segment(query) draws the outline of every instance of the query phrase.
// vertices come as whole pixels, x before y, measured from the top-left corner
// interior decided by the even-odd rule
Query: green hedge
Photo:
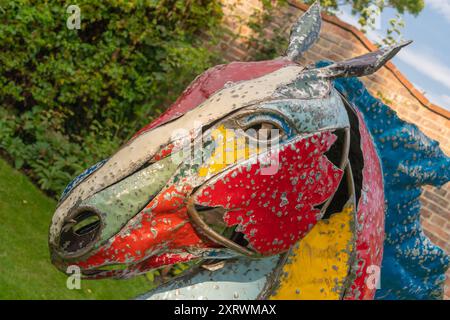
[[[0,149],[5,150],[14,161],[17,168],[25,170],[42,189],[53,195],[58,195],[72,177],[90,165],[110,155],[125,140],[160,113],[163,108],[173,101],[193,78],[215,62],[216,57],[205,40],[205,34],[211,35],[210,39],[214,39],[214,32],[220,29],[221,8],[218,0],[192,0],[102,1],[98,0],[76,1],[34,1],[0,1]],[[77,4],[81,10],[81,30],[69,30],[65,24],[70,15],[66,10],[70,4]]]

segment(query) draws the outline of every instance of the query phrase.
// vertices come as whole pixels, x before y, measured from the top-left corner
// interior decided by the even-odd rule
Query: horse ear
[[[305,52],[318,40],[321,27],[321,13],[320,2],[316,1],[299,19],[294,25],[291,30],[289,45],[285,55],[291,60],[295,61],[300,58],[303,52]]]
[[[387,47],[381,49],[361,56],[340,62],[334,63],[325,67],[311,70],[313,73],[317,72],[316,77],[332,79],[342,77],[351,77],[355,76],[357,77],[369,75],[375,72],[383,66],[386,62],[392,58],[404,47],[413,42],[411,41],[403,41],[403,42]]]
[[[276,91],[276,96],[287,98],[298,98],[302,99],[323,97],[330,89],[330,80],[341,77],[357,77],[369,75],[375,72],[384,65],[387,61],[393,57],[405,46],[413,41],[406,41],[401,43],[391,46],[348,60],[331,64],[321,68],[309,67],[305,70],[301,71],[296,79],[291,83],[281,87]]]

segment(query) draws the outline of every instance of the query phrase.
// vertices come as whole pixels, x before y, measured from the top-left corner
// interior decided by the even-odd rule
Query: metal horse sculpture
[[[357,77],[372,74],[408,43],[399,44],[346,61],[334,63],[322,62],[314,66],[303,66],[295,62],[318,38],[321,24],[320,7],[314,3],[293,27],[286,56],[271,61],[231,63],[214,67],[197,78],[167,112],[139,132],[113,156],[82,173],[65,190],[52,221],[49,238],[52,261],[64,273],[69,265],[79,265],[85,278],[124,278],[176,263],[193,261],[189,272],[140,297],[146,299],[430,299],[441,297],[449,257],[424,236],[419,220],[421,185],[441,185],[450,180],[450,161],[440,150],[438,144],[425,136],[413,125],[401,121],[391,109],[369,94]],[[376,282],[381,272],[381,283]]]

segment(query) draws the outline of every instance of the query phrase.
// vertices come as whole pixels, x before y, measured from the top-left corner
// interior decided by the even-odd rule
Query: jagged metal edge
[[[387,47],[347,60],[334,63],[322,68],[310,70],[309,72],[316,75],[317,78],[322,78],[333,79],[341,77],[351,77],[355,76],[359,77],[369,75],[375,72],[384,65],[387,61],[391,59],[404,47],[412,43],[412,41],[404,41],[397,44]]]

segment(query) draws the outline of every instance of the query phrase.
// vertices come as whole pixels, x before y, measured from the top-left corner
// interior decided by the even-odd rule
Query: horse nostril
[[[59,239],[59,247],[63,255],[68,256],[79,256],[85,253],[92,248],[100,233],[101,225],[101,218],[95,211],[89,208],[84,208],[79,210],[67,220],[62,227]]]
[[[98,228],[100,224],[100,219],[96,214],[92,212],[87,211],[82,213],[82,217],[73,225],[73,232],[79,236],[85,235]]]

